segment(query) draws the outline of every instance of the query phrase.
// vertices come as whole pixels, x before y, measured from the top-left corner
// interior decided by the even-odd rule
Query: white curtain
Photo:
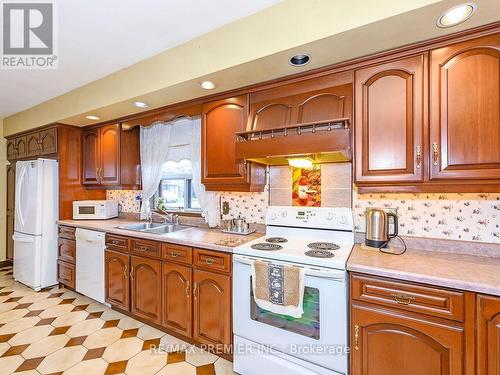
[[[140,152],[141,162],[142,184],[142,194],[141,219],[148,219],[151,208],[150,201],[157,189],[162,175],[162,166],[168,159],[168,154],[171,132],[171,127],[164,123],[159,122],[150,127],[140,129]]]
[[[193,174],[192,185],[201,207],[202,211],[202,215],[209,227],[216,227],[220,221],[220,212],[219,195],[214,192],[206,192],[204,186],[201,182],[201,121],[199,118],[193,120],[192,128],[191,157]]]

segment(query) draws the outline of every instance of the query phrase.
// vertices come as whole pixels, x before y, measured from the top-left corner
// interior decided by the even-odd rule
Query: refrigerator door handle
[[[19,178],[16,182],[15,201],[15,208],[16,214],[18,217],[22,227],[24,227],[25,220],[24,219],[22,213],[21,204],[22,206],[21,192],[21,188],[26,174],[26,170],[24,166],[24,164],[21,169]]]
[[[16,234],[15,233],[12,237],[13,240],[17,242],[30,243],[31,243],[35,242],[33,236],[23,236]]]

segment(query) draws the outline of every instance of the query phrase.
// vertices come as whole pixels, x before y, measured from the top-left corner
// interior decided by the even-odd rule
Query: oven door
[[[315,364],[343,373],[347,373],[348,356],[347,351],[347,289],[346,272],[337,270],[304,266],[305,271],[304,312],[303,316],[299,319],[283,315],[275,314],[259,308],[254,302],[251,279],[252,273],[252,263],[256,258],[239,255],[233,255],[233,330],[235,335],[303,360]],[[285,262],[272,262],[279,264],[288,264]]]

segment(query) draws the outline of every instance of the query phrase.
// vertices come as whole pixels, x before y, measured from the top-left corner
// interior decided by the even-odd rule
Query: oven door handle
[[[303,268],[306,276],[309,276],[343,282],[346,280],[346,273],[345,271],[330,269],[320,269],[312,268],[308,266],[300,266],[291,264],[284,262],[269,260],[270,263],[276,264],[287,265],[291,265],[297,267]],[[233,262],[234,262],[250,266],[252,266],[253,262],[257,260],[268,261],[263,259],[258,259],[240,255],[234,254],[233,257]]]

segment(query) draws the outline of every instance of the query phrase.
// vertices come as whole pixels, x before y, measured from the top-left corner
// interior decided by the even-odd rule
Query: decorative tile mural
[[[477,194],[467,193],[429,194],[424,193],[420,194],[354,194],[353,212],[356,231],[365,232],[365,220],[364,213],[367,207],[397,208],[399,223],[399,231],[401,235],[421,237],[500,243],[500,194]]]
[[[291,168],[292,178],[292,206],[304,206],[321,207],[321,165],[314,165],[311,169],[299,168]]]
[[[140,212],[140,207],[142,191],[138,190],[107,190],[106,195],[106,199],[111,200],[117,200],[119,203],[121,208],[121,212],[128,213],[136,213]]]

